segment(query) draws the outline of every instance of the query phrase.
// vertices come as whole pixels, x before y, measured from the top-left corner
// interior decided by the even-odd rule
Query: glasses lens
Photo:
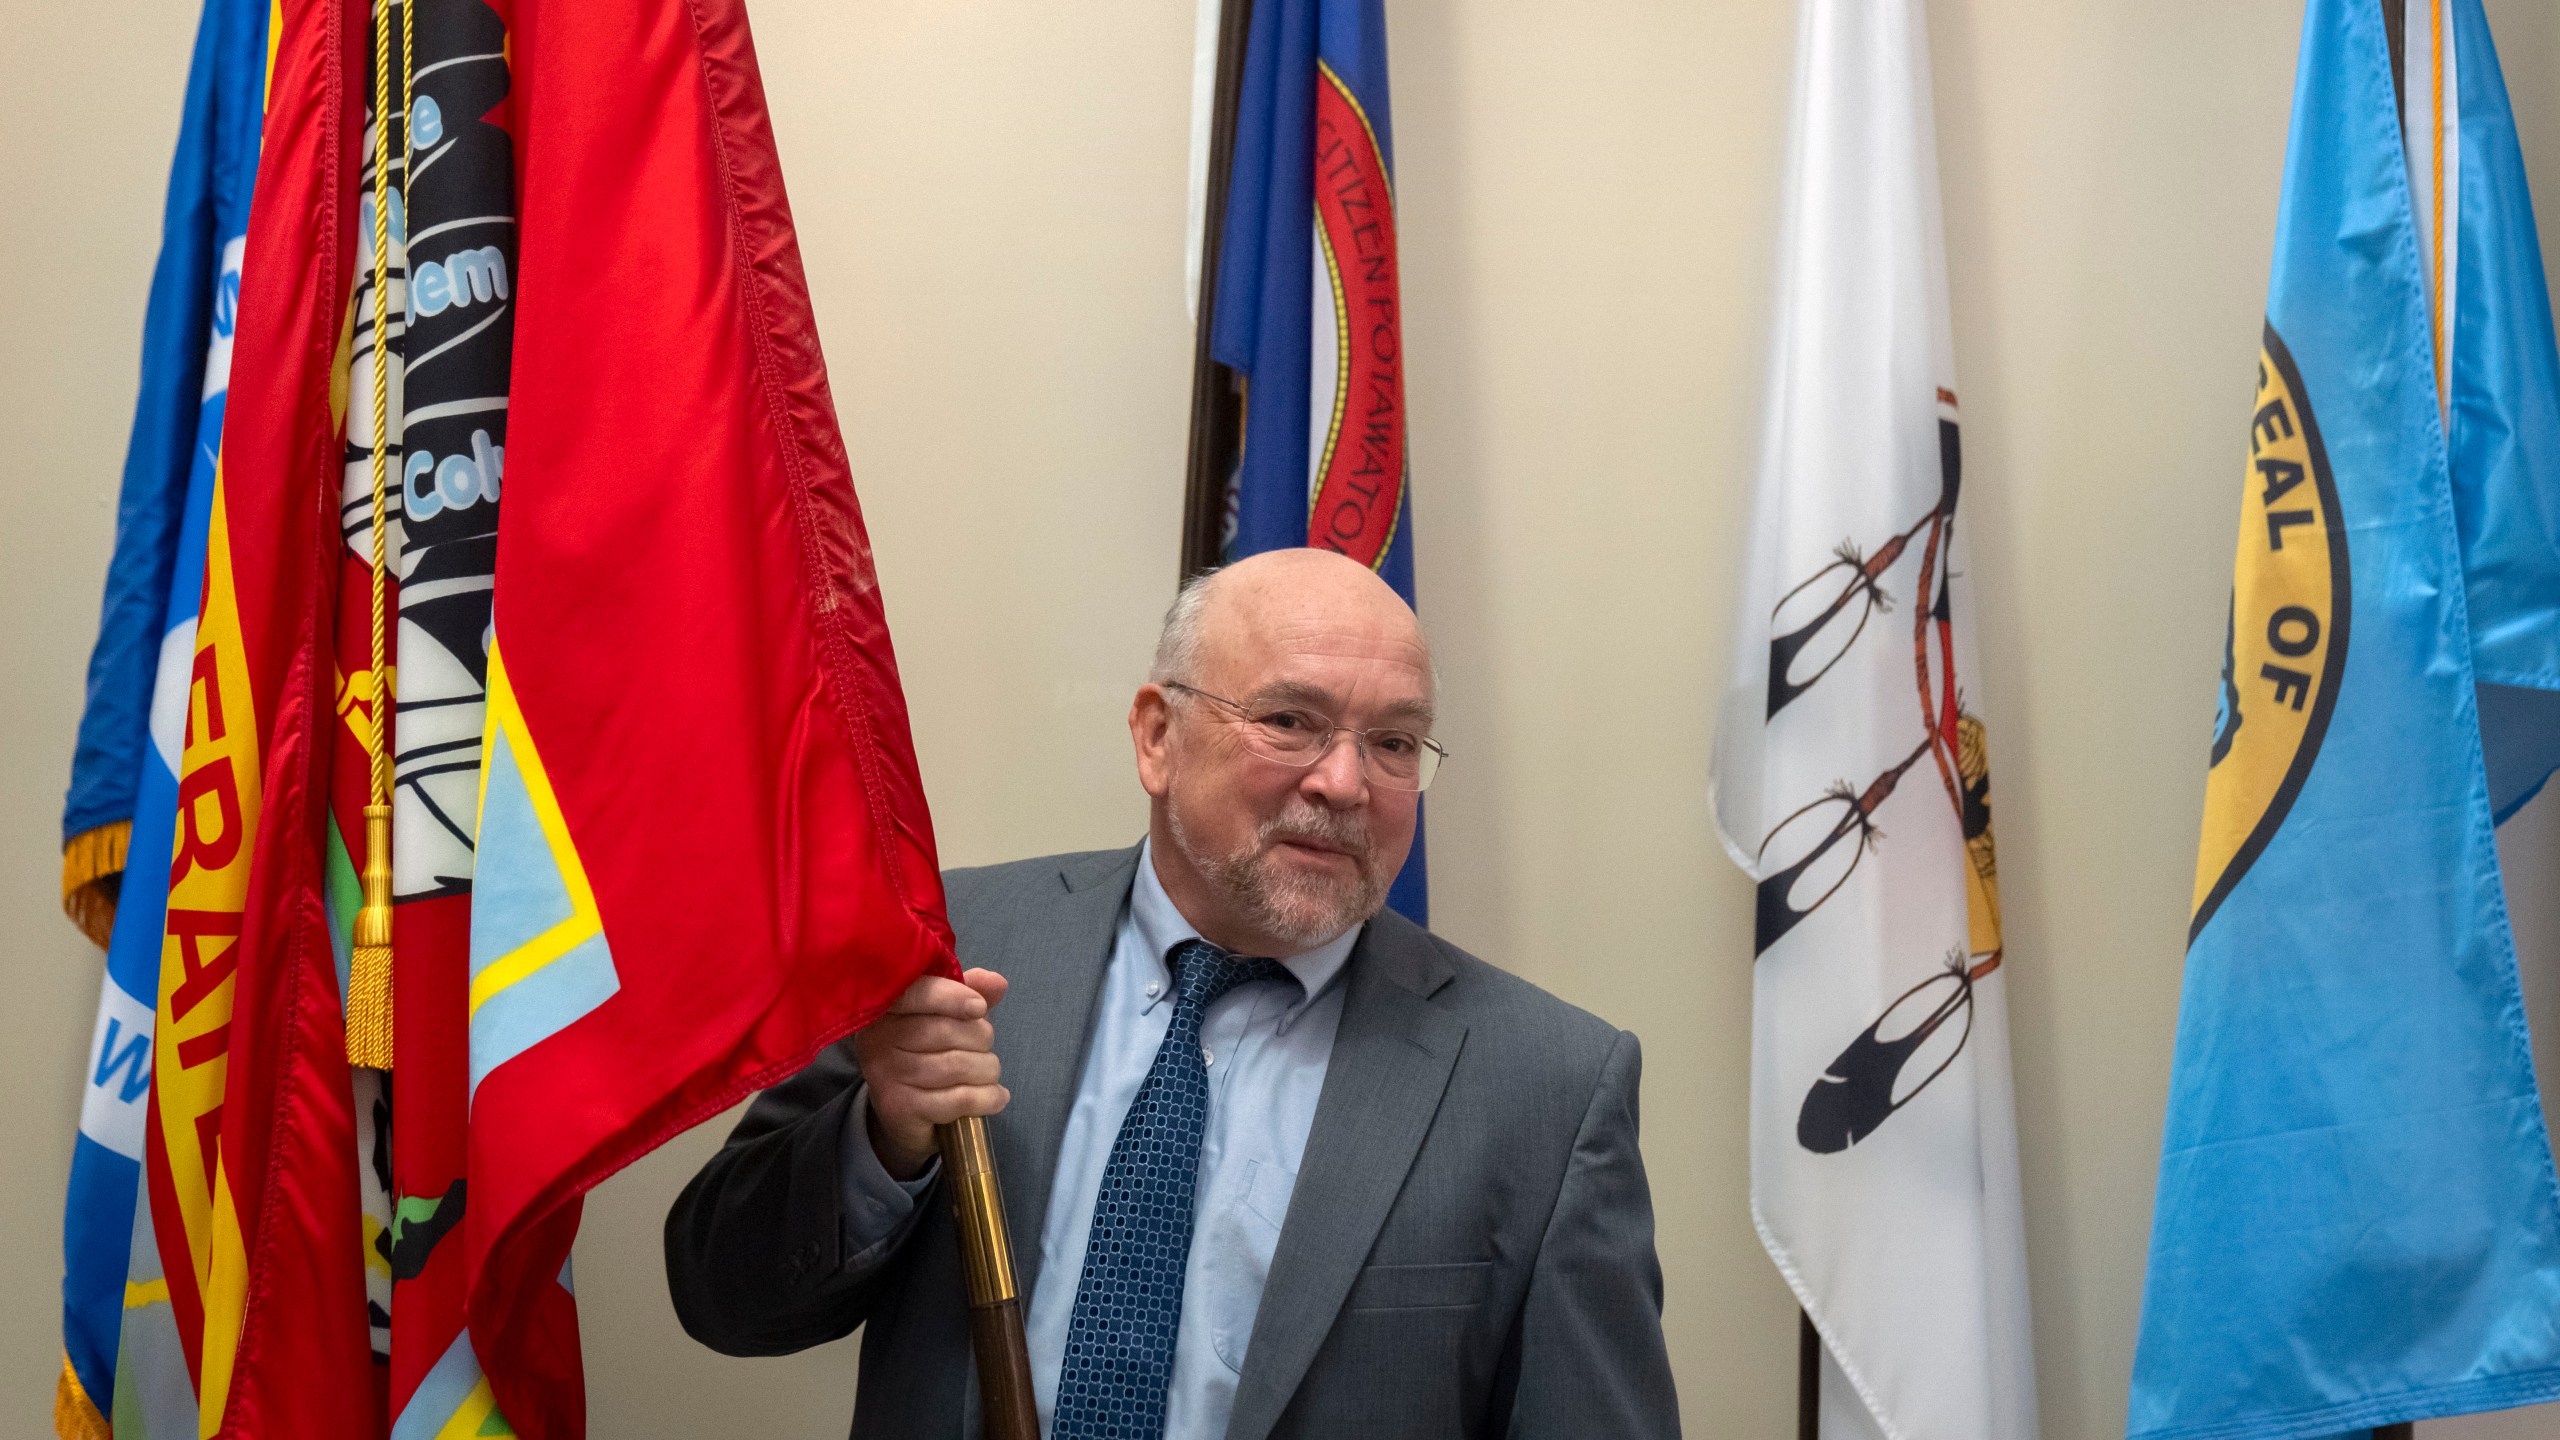
[[[1260,753],[1295,764],[1308,763],[1323,746],[1331,731],[1330,723],[1305,711],[1281,710],[1258,715],[1246,724],[1245,734],[1249,744]]]
[[[1402,730],[1373,730],[1365,736],[1364,750],[1373,777],[1380,782],[1402,788],[1414,788],[1420,774],[1421,756],[1427,753],[1417,736]]]

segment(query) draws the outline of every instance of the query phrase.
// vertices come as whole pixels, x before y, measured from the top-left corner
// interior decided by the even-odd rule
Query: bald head
[[[1151,683],[1208,684],[1203,667],[1270,632],[1300,633],[1336,628],[1363,632],[1408,650],[1434,681],[1427,637],[1411,607],[1372,569],[1337,552],[1312,547],[1265,551],[1196,577],[1184,585],[1166,615],[1150,674]]]

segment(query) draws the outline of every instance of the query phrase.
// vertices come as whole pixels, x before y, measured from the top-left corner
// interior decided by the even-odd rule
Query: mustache
[[[1373,844],[1366,818],[1302,802],[1261,824],[1256,837],[1260,848],[1266,850],[1278,843],[1289,841],[1311,842],[1349,852],[1366,869]]]

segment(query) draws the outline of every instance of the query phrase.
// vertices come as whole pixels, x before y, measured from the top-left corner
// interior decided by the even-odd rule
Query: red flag
[[[226,846],[182,847],[174,866],[169,928],[177,994],[164,984],[168,1074],[154,1079],[153,1212],[203,1411],[225,1437],[332,1440],[378,1432],[380,1404],[367,1344],[351,1104],[334,956],[325,927],[319,866],[333,697],[330,689],[338,424],[331,390],[353,249],[351,204],[357,137],[344,106],[364,15],[341,0],[283,0],[248,247],[262,258],[243,278],[181,791],[209,797],[192,818],[225,812],[238,828]]]
[[[741,0],[645,0],[618,7],[517,0],[511,26],[521,219],[516,321],[472,925],[467,1258],[470,1329],[500,1409],[523,1436],[560,1440],[583,1433],[583,1398],[565,1266],[584,1191],[656,1144],[798,1068],[930,968],[954,969],[931,832],[871,560],[835,419]]]

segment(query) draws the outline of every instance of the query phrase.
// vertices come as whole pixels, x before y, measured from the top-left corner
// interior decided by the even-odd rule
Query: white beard
[[[1215,855],[1193,840],[1182,821],[1182,806],[1167,804],[1168,827],[1175,846],[1190,865],[1216,888],[1257,931],[1280,941],[1290,955],[1306,952],[1334,938],[1375,914],[1383,905],[1391,878],[1379,874],[1367,823],[1294,797],[1288,809],[1259,827],[1253,841],[1233,852]],[[1351,880],[1337,881],[1274,870],[1269,853],[1277,841],[1290,838],[1315,839],[1350,850],[1357,868]]]

